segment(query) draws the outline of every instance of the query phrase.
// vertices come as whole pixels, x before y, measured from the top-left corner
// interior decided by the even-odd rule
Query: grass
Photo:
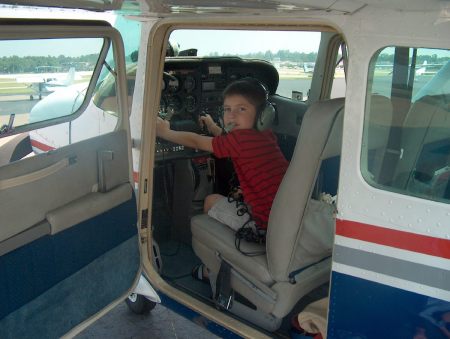
[[[33,89],[28,86],[28,84],[15,82],[15,79],[11,78],[1,78],[0,81],[0,94],[5,95],[17,95],[30,94],[34,93]]]
[[[32,88],[26,87],[8,88],[2,88],[0,85],[0,94],[5,95],[18,95],[29,94],[33,94],[36,92],[31,89]]]

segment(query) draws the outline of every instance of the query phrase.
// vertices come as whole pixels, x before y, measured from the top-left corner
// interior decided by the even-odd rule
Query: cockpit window
[[[307,100],[315,67],[322,32],[298,31],[266,31],[244,30],[211,30],[181,29],[173,31],[170,37],[171,51],[180,56],[221,57],[239,57],[243,59],[254,59],[263,60],[273,65],[277,70],[279,77],[279,83],[276,89],[276,94],[301,101]]]
[[[366,104],[361,168],[363,176],[372,185],[395,192],[448,203],[450,200],[450,51],[439,49],[396,47],[388,47],[379,51],[373,58],[370,65]]]

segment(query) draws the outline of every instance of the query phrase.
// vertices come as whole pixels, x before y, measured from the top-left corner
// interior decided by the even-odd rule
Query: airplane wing
[[[15,78],[16,82],[21,83],[30,83],[28,84],[35,83],[43,83],[45,82],[45,78],[41,76],[35,76],[31,75],[29,76],[19,76]]]

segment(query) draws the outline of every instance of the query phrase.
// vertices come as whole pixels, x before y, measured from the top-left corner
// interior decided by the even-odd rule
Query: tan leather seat
[[[275,198],[270,215],[267,237],[265,246],[241,241],[241,249],[250,252],[265,250],[265,254],[257,256],[246,256],[236,249],[234,231],[204,214],[191,219],[192,241],[193,249],[210,271],[213,291],[215,287],[214,282],[220,268],[221,260],[225,260],[231,267],[231,285],[234,291],[247,299],[252,305],[246,305],[235,300],[230,311],[268,330],[274,331],[280,326],[282,318],[287,315],[301,297],[329,280],[331,261],[331,252],[334,234],[334,206],[311,198],[320,167],[323,160],[340,154],[344,99],[335,99],[313,104],[307,111],[303,120],[293,157]]]
[[[432,149],[438,147],[444,148],[449,143],[450,135],[450,112],[449,95],[435,95],[431,96],[424,96],[413,104],[410,109],[403,125],[401,137],[401,155],[396,168],[394,186],[398,188],[421,194],[430,194],[436,198],[444,198],[435,194],[433,187],[429,187],[427,181],[432,180],[437,165],[443,167],[450,164],[450,155],[446,154],[442,154],[444,151],[437,152]],[[426,179],[422,180],[416,180],[420,174]],[[443,157],[438,161],[437,156]],[[437,146],[430,147],[433,143]],[[438,143],[443,143],[439,147]]]

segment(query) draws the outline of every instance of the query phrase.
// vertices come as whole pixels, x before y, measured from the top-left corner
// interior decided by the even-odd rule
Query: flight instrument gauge
[[[184,81],[184,82],[183,86],[186,91],[189,92],[195,89],[196,82],[193,76],[187,76]]]
[[[178,78],[172,76],[169,80],[167,85],[168,89],[169,92],[174,93],[178,91],[179,89],[180,83],[178,79]]]
[[[194,96],[190,95],[185,98],[185,107],[186,111],[191,113],[191,112],[195,111],[196,105],[196,100]]]
[[[166,119],[169,120],[175,115],[179,114],[182,107],[182,103],[180,98],[176,95],[171,97],[167,99],[166,114]]]

